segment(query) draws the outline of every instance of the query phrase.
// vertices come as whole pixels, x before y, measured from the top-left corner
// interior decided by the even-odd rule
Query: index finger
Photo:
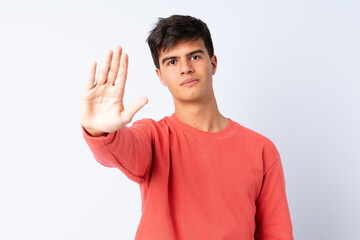
[[[88,78],[85,85],[85,89],[87,90],[91,90],[94,86],[95,81],[96,67],[97,63],[94,61],[93,61],[90,66],[89,72],[88,74]]]

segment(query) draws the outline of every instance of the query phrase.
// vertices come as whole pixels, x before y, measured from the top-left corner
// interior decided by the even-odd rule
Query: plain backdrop
[[[174,109],[170,93],[158,80],[148,47],[145,41],[158,18],[178,14],[192,15],[206,22],[211,31],[219,66],[213,82],[220,112],[227,117],[270,138],[279,150],[284,168],[288,201],[296,240],[349,240],[360,239],[360,195],[359,110],[360,96],[360,1],[277,0],[273,1],[188,1],[62,1],[0,1],[0,109],[1,113],[0,188],[0,239],[8,240],[17,239],[58,240],[133,239],[141,216],[141,199],[138,185],[128,179],[117,169],[104,167],[96,162],[82,137],[79,118],[79,101],[91,61],[101,62],[106,51],[120,45],[129,56],[129,69],[125,97],[125,106],[137,97],[146,96],[150,101],[133,119],[151,118],[158,120],[173,113]]]

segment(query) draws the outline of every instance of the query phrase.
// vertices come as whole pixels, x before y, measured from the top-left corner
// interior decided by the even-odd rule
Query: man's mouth
[[[190,78],[188,79],[187,79],[181,83],[181,86],[187,85],[191,85],[199,81],[199,79],[195,78]]]

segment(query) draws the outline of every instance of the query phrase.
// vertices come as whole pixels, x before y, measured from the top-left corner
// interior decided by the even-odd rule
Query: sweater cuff
[[[115,138],[116,132],[109,133],[105,136],[96,137],[92,136],[87,132],[83,126],[81,126],[83,135],[84,138],[87,143],[90,144],[94,146],[103,146],[109,144]]]

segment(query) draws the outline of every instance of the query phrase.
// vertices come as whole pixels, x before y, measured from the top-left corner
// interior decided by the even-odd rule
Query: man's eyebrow
[[[205,54],[203,50],[200,49],[193,51],[185,55],[188,57],[190,56],[198,53]],[[162,60],[162,64],[164,64],[166,61],[174,59],[179,58],[178,56],[170,56],[168,57],[167,57]]]
[[[199,49],[194,51],[193,51],[189,53],[186,55],[187,57],[198,53],[205,54],[203,50]]]
[[[164,64],[167,60],[179,58],[175,56],[169,56],[171,57],[167,57],[162,60],[162,64]]]

